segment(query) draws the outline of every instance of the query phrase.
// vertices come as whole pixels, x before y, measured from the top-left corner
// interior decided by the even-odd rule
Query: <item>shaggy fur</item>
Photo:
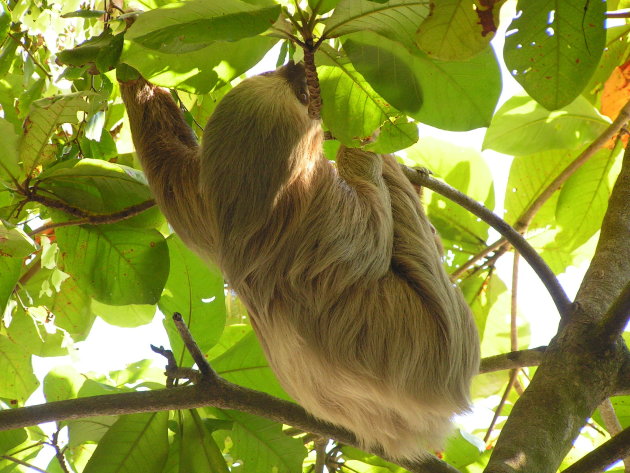
[[[417,459],[426,454],[425,449],[437,449],[449,431],[451,415],[467,410],[470,382],[479,365],[478,338],[470,310],[445,273],[432,230],[417,195],[391,156],[382,156],[356,149],[341,148],[335,166],[323,157],[321,125],[307,116],[303,68],[291,64],[273,72],[247,79],[225,96],[206,126],[200,148],[169,93],[142,80],[120,84],[128,112],[135,146],[158,204],[177,233],[192,249],[220,266],[230,284],[245,303],[270,364],[284,388],[313,415],[352,430],[367,449],[382,447],[391,457]]]

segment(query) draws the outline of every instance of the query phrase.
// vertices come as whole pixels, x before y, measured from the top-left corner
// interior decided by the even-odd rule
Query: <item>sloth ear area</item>
[[[272,73],[277,74],[285,79],[293,91],[297,99],[304,105],[308,105],[309,97],[304,64],[302,62],[296,63],[293,61],[289,61],[288,63]]]

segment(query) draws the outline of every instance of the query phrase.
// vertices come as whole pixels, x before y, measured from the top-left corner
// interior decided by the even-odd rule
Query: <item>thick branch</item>
[[[614,187],[610,198],[607,211],[603,221],[599,241],[593,259],[576,296],[576,301],[581,308],[580,314],[595,320],[604,316],[608,311],[630,280],[630,147],[625,150],[622,168]]]
[[[515,405],[506,423],[485,471],[495,473],[550,473],[556,470],[571,447],[581,428],[599,404],[624,386],[619,380],[628,372],[628,353],[625,345],[602,340],[598,323],[619,295],[630,279],[630,152],[626,150],[622,170],[613,189],[595,255],[581,286],[569,317],[563,319],[564,325],[547,349],[545,356],[528,388]]]
[[[106,415],[120,415],[133,413],[195,408],[207,406],[238,410],[260,416],[329,438],[333,438],[344,444],[360,447],[355,436],[349,431],[313,418],[299,405],[279,399],[264,393],[245,388],[226,381],[221,378],[217,378],[210,383],[154,391],[123,393],[61,401],[16,409],[0,410],[0,430],[9,430],[46,422],[67,420]],[[436,458],[432,458],[424,462],[399,462],[389,459],[415,473],[457,473],[456,469]],[[382,452],[372,452],[386,458]]]
[[[448,185],[412,168],[402,166],[403,171],[409,180],[414,184],[428,188],[446,197],[469,211],[487,223],[504,236],[523,257],[537,274],[549,292],[562,318],[566,315],[570,306],[570,302],[565,292],[552,271],[536,251],[518,232],[502,219],[482,205]]]
[[[617,461],[630,456],[630,428],[627,428],[597,448],[563,471],[563,473],[598,473],[605,470]]]

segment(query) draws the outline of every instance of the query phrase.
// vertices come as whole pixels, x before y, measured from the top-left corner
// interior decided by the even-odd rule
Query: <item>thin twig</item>
[[[501,399],[496,409],[492,420],[490,424],[484,437],[484,442],[487,443],[492,433],[505,404],[508,396],[511,391],[514,384],[518,375],[519,369],[511,370],[509,380]]]
[[[562,472],[565,473],[598,473],[604,471],[616,462],[626,457],[630,456],[630,427],[626,429],[583,457],[578,461]]]
[[[186,347],[196,364],[205,381],[213,381],[218,379],[218,375],[210,365],[205,356],[198,346],[183,319],[180,313],[175,313],[172,318],[177,329]]]
[[[451,281],[456,281],[471,267],[478,261],[485,257],[492,252],[503,245],[506,241],[506,239],[502,237],[485,248],[473,256],[458,268],[450,274]]]
[[[64,473],[70,473],[63,451],[59,445],[58,439],[60,430],[56,430],[52,435],[51,444],[55,451],[55,456],[58,462],[60,467]]]
[[[22,460],[11,456],[9,455],[0,455],[0,459],[4,459],[8,461],[10,461],[28,468],[38,472],[41,473],[48,473],[47,471],[40,468],[36,466]]]
[[[41,69],[44,74],[48,79],[52,79],[52,75],[47,71],[46,70],[33,55],[29,49],[17,38],[11,34],[7,35],[18,44],[27,54],[31,59],[36,66]]]
[[[46,206],[58,209],[75,216],[80,216],[80,219],[63,222],[48,223],[28,233],[30,237],[44,232],[48,230],[67,226],[88,225],[96,225],[117,223],[133,217],[155,206],[155,200],[148,200],[113,213],[109,214],[92,214],[86,211],[74,207],[68,206],[63,202],[40,196],[36,200]]]
[[[546,263],[531,245],[526,241],[522,235],[502,219],[484,206],[459,191],[448,185],[412,168],[401,166],[404,173],[413,184],[429,188],[461,206],[480,218],[491,226],[507,239],[510,243],[525,259],[536,273],[547,289],[551,296],[562,318],[568,314],[571,303],[555,275]]]

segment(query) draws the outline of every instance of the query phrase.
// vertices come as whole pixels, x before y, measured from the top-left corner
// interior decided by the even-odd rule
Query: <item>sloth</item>
[[[427,456],[427,450],[439,449],[450,431],[452,417],[469,409],[469,384],[479,365],[479,341],[473,317],[459,289],[453,286],[444,269],[432,226],[423,211],[418,194],[403,174],[394,157],[341,146],[334,164],[323,156],[321,123],[307,115],[308,94],[303,65],[290,63],[273,71],[246,79],[230,91],[217,106],[205,128],[200,146],[169,92],[140,78],[119,85],[129,118],[135,148],[155,199],[175,232],[202,258],[217,264],[248,310],[252,325],[274,373],[287,392],[313,416],[353,431],[363,448],[386,452],[391,458],[417,460]]]

